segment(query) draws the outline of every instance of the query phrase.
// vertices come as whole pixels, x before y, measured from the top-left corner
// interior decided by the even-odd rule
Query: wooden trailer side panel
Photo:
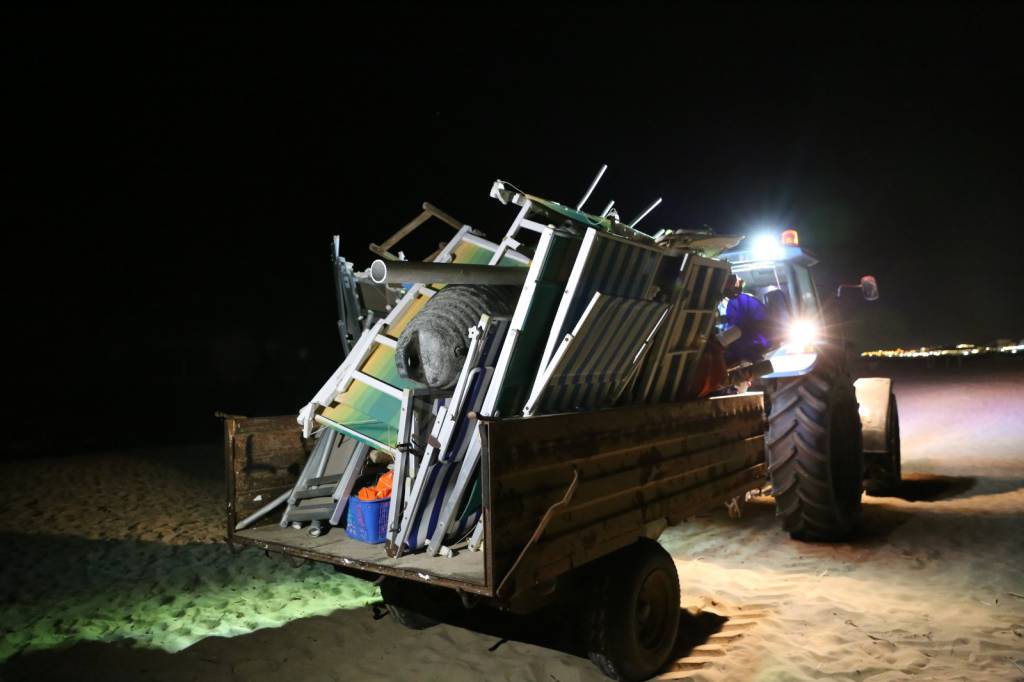
[[[227,491],[227,532],[229,539],[233,536],[236,523],[294,486],[297,478],[312,448],[312,439],[303,439],[301,429],[293,415],[250,418],[223,414],[225,422],[225,460]]]
[[[641,536],[655,537],[665,527],[765,484],[763,399],[759,392],[709,400],[485,422],[488,529],[489,579],[497,586],[499,597],[507,598],[634,542]]]

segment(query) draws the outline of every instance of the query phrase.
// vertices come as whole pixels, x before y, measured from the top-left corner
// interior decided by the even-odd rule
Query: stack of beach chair
[[[491,242],[464,224],[431,260],[437,262],[527,267],[524,287],[510,319],[485,316],[469,331],[469,352],[454,388],[440,395],[402,378],[395,367],[395,347],[402,330],[443,284],[413,283],[389,313],[357,338],[346,359],[298,415],[306,437],[317,435],[317,445],[289,498],[280,523],[299,525],[316,532],[344,523],[346,506],[373,450],[391,459],[394,479],[387,522],[385,549],[392,557],[415,551],[446,555],[457,542],[476,550],[483,539],[479,474],[482,444],[475,416],[495,418],[600,409],[625,404],[672,402],[692,397],[694,371],[713,326],[729,266],[686,249],[663,248],[649,237],[603,215],[595,216],[509,188],[499,181],[491,195],[520,209],[501,242]]]

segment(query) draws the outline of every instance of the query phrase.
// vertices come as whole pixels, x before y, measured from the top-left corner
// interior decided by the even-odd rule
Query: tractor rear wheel
[[[839,540],[853,533],[860,525],[863,466],[860,417],[853,384],[846,373],[820,364],[805,376],[775,380],[769,387],[770,409],[766,444],[770,478],[776,503],[777,515],[782,518],[784,527],[794,539],[817,541]]]

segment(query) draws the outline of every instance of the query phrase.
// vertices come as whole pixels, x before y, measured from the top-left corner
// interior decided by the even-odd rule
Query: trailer
[[[483,447],[480,478],[485,539],[478,552],[463,546],[445,557],[416,552],[390,558],[382,544],[367,544],[347,537],[341,527],[318,536],[268,520],[236,532],[237,522],[292,487],[311,448],[292,416],[256,418],[224,415],[227,494],[226,523],[228,543],[335,565],[343,571],[379,580],[387,607],[404,623],[418,627],[425,622],[417,614],[438,586],[459,595],[463,604],[529,613],[545,605],[568,587],[587,590],[589,607],[580,615],[590,657],[608,675],[622,679],[642,679],[663,668],[672,650],[678,626],[679,584],[672,558],[655,541],[666,528],[766,485],[764,404],[760,392],[681,403],[633,406],[586,412],[479,420]]]

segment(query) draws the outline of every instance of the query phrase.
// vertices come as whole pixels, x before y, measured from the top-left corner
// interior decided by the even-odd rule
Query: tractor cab
[[[769,235],[764,235],[719,256],[730,263],[732,271],[743,280],[743,292],[755,297],[765,306],[767,320],[766,329],[770,347],[765,357],[772,362],[773,372],[763,378],[778,378],[803,375],[811,371],[817,359],[824,323],[819,295],[809,270],[818,261],[799,246],[799,236],[795,230],[786,230],[779,238]]]
[[[719,255],[731,265],[731,271],[743,280],[743,291],[759,300],[765,306],[768,348],[764,355],[771,364],[771,372],[759,375],[769,404],[768,458],[778,513],[794,537],[825,538],[855,527],[859,515],[862,486],[871,494],[891,494],[901,480],[901,466],[898,411],[890,377],[863,377],[851,382],[845,358],[845,346],[828,333],[820,296],[809,269],[818,261],[800,247],[796,230],[786,230],[779,236],[763,235]],[[866,274],[858,284],[839,284],[837,298],[847,289],[858,288],[866,301],[879,300],[876,278]]]

